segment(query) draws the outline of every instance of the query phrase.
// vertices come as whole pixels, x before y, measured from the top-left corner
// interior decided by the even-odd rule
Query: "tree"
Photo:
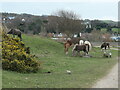
[[[4,25],[6,25],[9,29],[14,28],[20,29],[22,32],[28,34],[28,33],[33,34],[31,33],[37,34],[41,32],[42,21],[40,16],[36,16],[28,14],[18,14],[7,13],[3,14],[3,19],[2,17]],[[13,19],[9,19],[12,17],[15,17]]]
[[[33,34],[39,34],[41,32],[41,28],[42,22],[40,19],[37,19],[33,21],[28,24],[28,29],[29,31],[33,31]]]
[[[105,28],[109,26],[108,24],[102,21],[98,20],[93,20],[91,21],[92,27],[93,28],[95,28],[99,30],[102,28]]]
[[[82,20],[80,20],[79,16],[72,11],[69,11],[61,10],[57,12],[56,11],[55,16],[57,16],[54,21],[56,22],[56,25],[58,32],[64,33],[69,37],[75,33],[80,33],[83,29]]]
[[[58,18],[57,16],[48,16],[48,23],[46,27],[47,32],[50,33],[59,33],[58,28],[58,20],[57,22]]]

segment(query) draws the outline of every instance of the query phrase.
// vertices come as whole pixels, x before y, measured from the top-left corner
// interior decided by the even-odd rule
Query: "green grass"
[[[120,29],[120,28],[112,28],[112,32],[114,32],[119,33]]]
[[[32,54],[34,54],[38,57],[37,60],[39,60],[41,63],[41,67],[38,73],[25,74],[17,73],[18,72],[5,71],[3,70],[2,78],[3,84],[2,82],[3,88],[89,88],[100,78],[107,74],[108,72],[117,61],[116,58],[118,55],[117,56],[117,51],[112,50],[112,54],[113,54],[112,58],[104,58],[103,59],[102,54],[99,48],[93,48],[93,50],[89,53],[94,56],[91,58],[85,58],[77,56],[78,57],[72,57],[71,54],[71,49],[69,50],[69,54],[66,56],[64,52],[63,44],[56,42],[53,40],[45,38],[42,38],[38,36],[29,36],[23,35],[23,40],[27,46],[30,46]],[[70,70],[72,73],[73,74],[68,74],[67,75],[66,70]],[[49,74],[44,72],[50,71],[53,72]]]

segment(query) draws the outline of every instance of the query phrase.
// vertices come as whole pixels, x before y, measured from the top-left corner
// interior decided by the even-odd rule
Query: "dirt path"
[[[92,88],[118,88],[118,63],[117,63],[106,76],[101,79],[97,81],[97,82],[95,85],[94,84]]]
[[[95,86],[94,84],[92,88],[118,88],[118,62],[110,71],[108,74],[96,82]],[[118,50],[120,49],[114,48],[110,48],[113,50]],[[116,59],[118,60],[118,56]]]

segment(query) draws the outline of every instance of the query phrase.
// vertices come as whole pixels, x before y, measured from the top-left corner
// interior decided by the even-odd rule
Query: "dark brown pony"
[[[69,48],[72,44],[71,40],[66,40],[68,41],[64,43],[64,50],[67,56],[68,53],[68,50]]]
[[[12,34],[13,36],[16,35],[20,38],[21,41],[22,39],[21,34],[22,34],[20,30],[18,29],[10,29],[10,31],[6,34]]]
[[[101,45],[101,49],[102,49],[106,50],[107,48],[110,49],[110,44],[106,42],[105,42]]]
[[[83,45],[79,45],[77,44],[75,45],[74,46],[74,47],[72,51],[72,56],[75,56],[77,51],[78,54],[80,54],[80,51],[83,51],[87,56],[89,51],[90,46],[87,44]]]

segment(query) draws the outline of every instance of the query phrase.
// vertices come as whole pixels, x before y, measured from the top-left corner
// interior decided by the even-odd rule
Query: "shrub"
[[[18,72],[24,73],[37,72],[39,68],[40,64],[38,61],[36,61],[34,57],[30,53],[29,47],[26,47],[24,43],[25,42],[20,41],[19,38],[13,38],[4,33],[3,32],[2,43],[2,68],[5,70],[17,71]]]

